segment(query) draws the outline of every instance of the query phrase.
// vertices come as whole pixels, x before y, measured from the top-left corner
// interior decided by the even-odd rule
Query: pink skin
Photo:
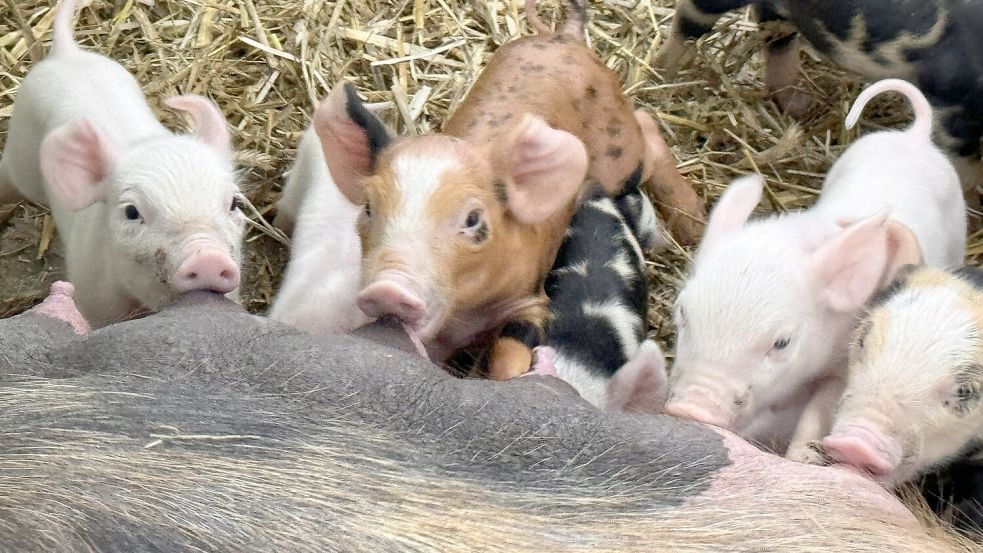
[[[552,347],[546,346],[539,346],[533,349],[535,360],[532,370],[520,376],[531,376],[535,375],[542,376],[550,376],[559,378],[555,365],[556,352]]]
[[[823,490],[831,504],[860,504],[871,510],[872,515],[877,510],[876,516],[896,519],[899,524],[917,525],[916,519],[892,494],[876,483],[859,474],[850,467],[835,466],[827,467],[797,463],[762,451],[728,431],[716,429],[723,439],[733,463],[720,471],[713,479],[709,490],[699,496],[699,501],[716,502],[730,502],[738,490],[761,489],[780,495],[791,496],[814,492],[817,488]]]
[[[371,317],[378,317],[393,315],[405,323],[408,327],[417,328],[426,314],[426,305],[413,291],[415,287],[412,280],[404,274],[393,271],[386,271],[379,274],[376,279],[362,290],[357,299],[357,304],[364,313]]]
[[[733,422],[733,416],[726,416],[726,410],[715,403],[716,395],[708,391],[691,389],[682,395],[682,399],[672,399],[666,403],[664,413],[678,418],[691,420],[704,423],[723,428],[729,427]]]
[[[172,283],[176,291],[184,293],[194,290],[208,290],[224,294],[234,291],[239,286],[240,276],[238,266],[226,252],[213,248],[198,250],[186,258],[172,277]]]
[[[430,360],[430,357],[425,346],[417,333],[408,325],[404,323],[403,328],[407,334],[416,349],[417,353],[425,359]]]
[[[71,283],[63,281],[57,281],[50,286],[49,295],[40,305],[34,308],[31,312],[68,323],[77,335],[85,335],[91,332],[92,328],[82,315],[78,311],[73,299],[75,289]]]
[[[822,443],[826,454],[836,463],[844,464],[869,473],[877,477],[886,476],[892,472],[900,465],[901,457],[901,449],[897,441],[886,435],[871,425],[851,424],[838,429],[832,434],[824,438]]]

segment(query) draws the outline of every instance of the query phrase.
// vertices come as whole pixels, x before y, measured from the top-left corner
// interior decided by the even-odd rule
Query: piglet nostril
[[[172,278],[172,284],[178,292],[183,293],[195,290],[206,290],[225,294],[233,291],[239,284],[239,271],[237,266],[227,253],[214,249],[205,249],[188,256],[180,266]]]

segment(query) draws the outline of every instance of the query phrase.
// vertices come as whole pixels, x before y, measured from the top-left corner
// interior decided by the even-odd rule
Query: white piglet
[[[890,90],[904,94],[913,105],[916,120],[908,130],[872,133],[857,140],[831,168],[816,206],[804,211],[748,221],[763,192],[761,177],[738,178],[727,190],[714,209],[687,282],[678,297],[675,318],[678,330],[676,360],[670,379],[667,413],[724,427],[796,460],[813,460],[817,453],[807,446],[828,432],[833,409],[843,389],[849,336],[866,301],[904,265],[921,262],[938,266],[958,266],[962,263],[966,230],[965,206],[955,169],[931,141],[931,108],[919,90],[905,81],[890,79],[873,84],[860,95],[846,119],[851,128],[867,102],[876,95]]]
[[[283,281],[270,313],[270,317],[314,334],[332,334],[348,332],[372,320],[357,307],[356,299],[360,290],[361,244],[356,224],[364,208],[353,204],[342,195],[335,184],[327,167],[318,136],[311,127],[304,135],[298,147],[296,161],[288,177],[285,192],[278,205],[277,226],[286,232],[292,232],[292,252]]]
[[[68,278],[77,287],[76,301],[81,312],[95,327],[161,307],[183,292],[203,289],[225,294],[235,292],[240,282],[239,261],[244,218],[240,213],[226,121],[212,102],[195,94],[169,98],[167,105],[190,113],[197,123],[198,137],[174,135],[160,124],[148,106],[137,82],[124,68],[107,57],[81,50],[71,37],[75,0],[66,0],[56,14],[51,55],[31,69],[20,86],[0,166],[0,198],[11,199],[20,196],[49,206],[65,246]]]

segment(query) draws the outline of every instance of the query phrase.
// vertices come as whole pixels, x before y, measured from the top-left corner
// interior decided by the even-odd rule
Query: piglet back
[[[923,94],[916,86],[902,79],[885,79],[875,83],[862,91],[851,108],[845,120],[845,125],[848,130],[854,127],[867,103],[876,96],[887,91],[892,91],[900,93],[908,99],[912,106],[915,118],[914,123],[906,132],[915,137],[927,141],[931,140],[933,112],[931,106]]]

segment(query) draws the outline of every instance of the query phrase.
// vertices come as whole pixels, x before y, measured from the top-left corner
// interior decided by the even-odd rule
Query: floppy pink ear
[[[922,265],[923,257],[919,241],[909,227],[892,219],[887,220],[887,263],[879,283],[878,289],[884,288],[892,282],[906,265]],[[846,229],[860,220],[854,219],[839,219],[836,224]]]
[[[105,185],[103,181],[109,174],[116,159],[115,149],[109,142],[108,137],[87,119],[80,118],[54,130],[42,141],[39,153],[41,171],[55,198],[69,210],[78,211],[105,199]]]
[[[519,221],[528,224],[538,223],[569,203],[580,189],[587,173],[588,159],[586,149],[580,140],[568,132],[552,128],[540,118],[526,113],[493,153],[493,162],[496,168],[504,168],[504,181],[508,208]]]
[[[712,211],[702,240],[701,247],[714,242],[729,234],[737,231],[744,226],[760,200],[763,190],[764,180],[762,176],[756,174],[741,177],[733,181],[718,200]]]
[[[923,256],[919,241],[909,227],[897,221],[889,220],[887,232],[887,248],[888,262],[880,281],[879,288],[883,288],[892,282],[906,265],[921,265],[923,261]]]
[[[197,128],[197,136],[205,143],[211,146],[224,155],[231,156],[230,138],[227,123],[225,118],[214,102],[202,96],[194,94],[186,94],[165,99],[165,104],[174,109],[184,111],[190,114],[194,120]]]
[[[886,210],[849,225],[840,233],[821,246],[812,256],[810,267],[818,279],[819,293],[834,310],[848,312],[861,308],[878,289],[892,265],[892,249],[889,245],[889,224]],[[910,255],[912,235],[905,237],[903,232],[895,231],[895,240],[900,240],[894,249],[893,256],[901,259]]]
[[[661,412],[666,401],[668,386],[664,357],[658,345],[653,340],[644,340],[633,358],[620,368],[608,383],[601,408],[606,411],[619,411],[656,414]]]
[[[382,122],[363,105],[354,86],[342,80],[332,90],[328,97],[320,104],[315,113],[313,125],[319,138],[329,170],[339,189],[352,203],[359,204],[364,203],[364,190],[362,179],[372,173],[378,155],[394,138]]]

